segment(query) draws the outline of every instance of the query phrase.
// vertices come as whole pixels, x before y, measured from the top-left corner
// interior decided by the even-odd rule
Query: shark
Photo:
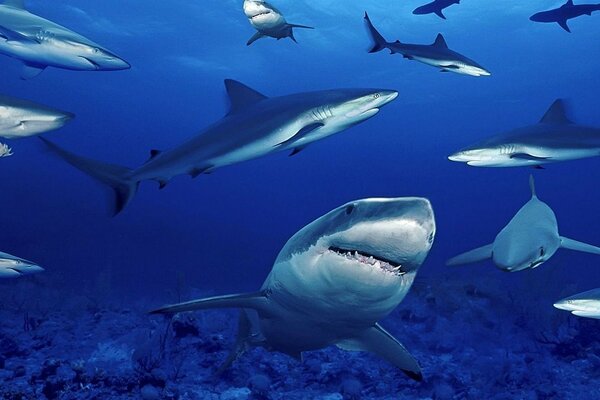
[[[528,166],[539,168],[544,164],[592,157],[600,155],[600,129],[576,124],[567,115],[565,103],[563,99],[556,99],[537,124],[519,128],[490,137],[447,156],[449,160],[477,167],[517,167]]]
[[[441,18],[446,19],[445,15],[443,14],[443,10],[448,7],[455,4],[460,4],[460,0],[434,0],[434,1],[419,7],[414,10],[412,14],[418,15],[422,15],[434,13]]]
[[[368,30],[374,42],[373,46],[368,53],[375,53],[385,49],[389,50],[391,54],[402,54],[405,59],[417,61],[438,68],[442,72],[453,72],[459,74],[478,77],[483,76],[491,76],[490,72],[479,64],[472,60],[448,48],[448,46],[442,34],[438,34],[433,44],[429,45],[411,44],[403,43],[398,40],[394,42],[387,42],[385,38],[379,33],[372,23],[367,13],[365,13],[365,19]]]
[[[0,5],[0,53],[23,61],[22,79],[29,79],[39,75],[47,66],[70,70],[85,71],[108,71],[130,69],[130,64],[113,53],[85,37],[58,24],[31,13],[25,9],[24,0],[5,0]]]
[[[472,250],[454,257],[447,261],[448,266],[472,263],[482,261],[491,258],[496,266],[503,271],[513,272],[536,268],[551,258],[560,247],[566,249],[600,255],[600,248],[559,235],[557,220],[555,214],[551,208],[537,197],[533,176],[530,176],[530,182],[531,198],[515,215],[510,221],[498,234],[493,243]]]
[[[596,319],[600,319],[600,288],[597,288],[571,296],[554,303],[555,308],[571,312],[575,316],[591,318]]]
[[[249,46],[257,40],[266,37],[271,37],[279,40],[288,37],[297,43],[297,41],[294,36],[293,28],[315,29],[313,27],[302,25],[288,23],[280,11],[266,1],[258,0],[245,0],[243,6],[244,12],[250,23],[257,31],[248,41],[247,44]]]
[[[572,0],[567,0],[567,2],[558,8],[546,11],[536,13],[530,17],[530,20],[535,22],[550,23],[557,23],[567,32],[572,33],[567,23],[568,20],[584,15],[588,15],[591,16],[594,11],[600,11],[600,4],[587,4],[575,5]]]
[[[26,100],[0,95],[0,137],[11,139],[21,138],[39,134],[59,128],[63,126],[69,121],[74,118],[73,114],[39,104]],[[13,155],[12,150],[7,144],[0,143],[0,157],[7,157]]]
[[[6,253],[0,252],[0,278],[15,278],[27,275],[38,273],[44,271],[44,269],[35,263]]]
[[[74,114],[46,106],[41,104],[26,100],[3,95],[0,95],[0,137],[11,139],[21,138],[36,135],[60,128],[70,121],[74,118]]]
[[[304,227],[289,239],[278,255],[271,271],[258,292],[212,297],[166,306],[156,310],[151,314],[169,314],[217,308],[241,308],[237,341],[232,352],[221,369],[225,368],[247,349],[258,346],[286,354],[300,360],[303,352],[335,345],[343,349],[371,352],[389,362],[415,380],[422,380],[422,373],[419,364],[403,345],[377,322],[394,310],[407,294],[434,241],[436,227],[432,206],[426,198],[373,198],[354,201],[338,207]]]
[[[135,169],[131,169],[78,156],[63,149],[48,140],[41,138],[52,150],[72,165],[113,188],[116,195],[115,216],[127,205],[135,193],[141,181],[154,179],[163,189],[173,176],[187,174],[194,178],[202,174],[210,173],[219,168],[280,151],[290,151],[290,155],[297,154],[313,142],[327,137],[363,122],[376,115],[382,107],[398,97],[398,91],[382,89],[336,89],[302,93],[270,98],[237,81],[226,79],[225,85],[231,104],[229,113],[223,118],[182,144],[168,151],[151,150],[149,161]]]

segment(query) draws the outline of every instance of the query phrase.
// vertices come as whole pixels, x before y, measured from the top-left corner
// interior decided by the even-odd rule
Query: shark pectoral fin
[[[275,145],[275,147],[284,147],[304,137],[310,133],[325,125],[321,122],[315,122],[302,127],[298,132],[288,139]]]
[[[45,65],[44,65],[25,63],[22,70],[21,75],[21,79],[26,80],[31,79],[37,76],[41,73],[43,72],[46,67]]]
[[[570,33],[571,33],[571,31],[567,23],[567,20],[566,20],[557,21],[557,23],[566,31]]]
[[[256,41],[266,36],[262,33],[257,31],[248,41],[247,44],[247,46],[249,46]]]
[[[590,253],[600,255],[600,247],[598,247],[588,244],[571,239],[562,236],[560,237],[561,243],[561,248],[582,252]]]
[[[400,342],[378,324],[364,331],[358,336],[338,342],[336,345],[344,350],[357,351],[367,351],[375,354],[389,362],[400,369],[411,378],[417,381],[422,381],[423,378],[420,366],[415,359]]]
[[[205,298],[167,306],[161,308],[150,312],[150,314],[173,314],[177,313],[218,308],[248,308],[257,310],[259,312],[267,311],[269,303],[266,292],[254,292],[256,293],[235,294]]]
[[[303,150],[308,146],[306,145],[301,146],[295,147],[289,155],[290,157],[295,155],[302,151]]]
[[[314,29],[314,27],[304,25],[296,24],[287,24],[288,27],[293,28],[299,28],[310,29]]]
[[[230,114],[243,110],[248,107],[252,106],[267,98],[268,97],[238,81],[227,79],[224,81],[231,105],[229,113]]]
[[[447,266],[452,266],[465,264],[472,263],[484,260],[492,257],[493,244],[490,244],[483,246],[464,253],[449,259],[446,263]]]
[[[214,166],[210,165],[203,167],[193,168],[187,173],[193,178],[195,178],[202,174],[208,174],[212,173],[212,168],[214,168]]]
[[[442,9],[438,9],[433,12],[441,18],[444,19],[446,19],[445,15],[443,14]]]
[[[545,161],[551,159],[548,157],[542,157],[536,156],[526,153],[515,153],[510,155],[511,160],[512,159],[516,159],[532,161]]]
[[[600,314],[597,312],[586,311],[582,311],[574,310],[576,311],[572,311],[572,314],[576,316],[590,318],[596,319],[600,319]]]
[[[238,332],[236,337],[236,341],[232,349],[223,363],[220,365],[215,374],[218,377],[236,361],[250,346],[249,339],[251,335],[251,329],[252,327],[251,322],[246,311],[242,309],[238,319]]]
[[[444,73],[445,72],[451,72],[447,69],[441,69],[440,72]]]

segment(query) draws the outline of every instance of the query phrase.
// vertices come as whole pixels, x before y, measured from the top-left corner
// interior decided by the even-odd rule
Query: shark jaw
[[[427,200],[419,198],[399,199],[368,199],[349,203],[334,210],[310,224],[291,238],[282,250],[264,287],[286,288],[277,295],[281,302],[299,308],[305,307],[296,299],[311,298],[325,315],[335,312],[357,322],[368,320],[367,324],[373,323],[391,312],[409,291],[415,276],[431,247],[435,233],[435,223],[431,206]],[[355,309],[356,304],[360,304],[360,309]]]

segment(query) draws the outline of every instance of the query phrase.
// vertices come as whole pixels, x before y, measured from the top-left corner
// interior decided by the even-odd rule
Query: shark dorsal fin
[[[438,34],[433,45],[433,46],[443,48],[448,48],[448,47],[444,38],[442,34],[440,34],[442,33]]]
[[[529,180],[529,184],[531,192],[532,198],[537,198],[535,187],[535,181],[533,175],[530,175]]]
[[[564,101],[561,99],[556,99],[546,112],[540,121],[540,123],[555,124],[568,124],[573,123],[567,118],[566,114]]]
[[[8,6],[16,8],[25,9],[25,7],[24,0],[4,0],[2,4]]]
[[[226,79],[225,82],[226,90],[229,97],[231,106],[230,110],[230,114],[237,112],[255,104],[267,98],[267,97],[242,83],[231,79]]]
[[[565,4],[563,5],[568,7],[570,6],[574,6],[573,0],[567,0]]]

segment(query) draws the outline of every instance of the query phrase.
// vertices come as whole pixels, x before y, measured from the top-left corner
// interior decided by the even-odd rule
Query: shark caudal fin
[[[368,29],[372,39],[373,39],[374,43],[373,47],[369,51],[369,53],[373,53],[378,52],[388,47],[388,43],[385,39],[377,30],[373,25],[366,11],[364,18],[366,22],[366,25]]]
[[[115,198],[114,215],[119,214],[131,200],[137,191],[139,184],[137,181],[131,181],[128,177],[132,170],[128,168],[98,161],[79,156],[65,150],[53,143],[43,137],[39,137],[51,150],[73,166],[99,181],[109,186],[114,190]]]
[[[600,247],[598,247],[588,244],[571,239],[562,236],[560,237],[561,243],[560,247],[566,249],[594,254],[600,255]]]
[[[446,263],[447,266],[451,266],[460,265],[478,262],[492,257],[493,244],[489,244],[484,246],[483,246],[461,254],[450,259]]]

